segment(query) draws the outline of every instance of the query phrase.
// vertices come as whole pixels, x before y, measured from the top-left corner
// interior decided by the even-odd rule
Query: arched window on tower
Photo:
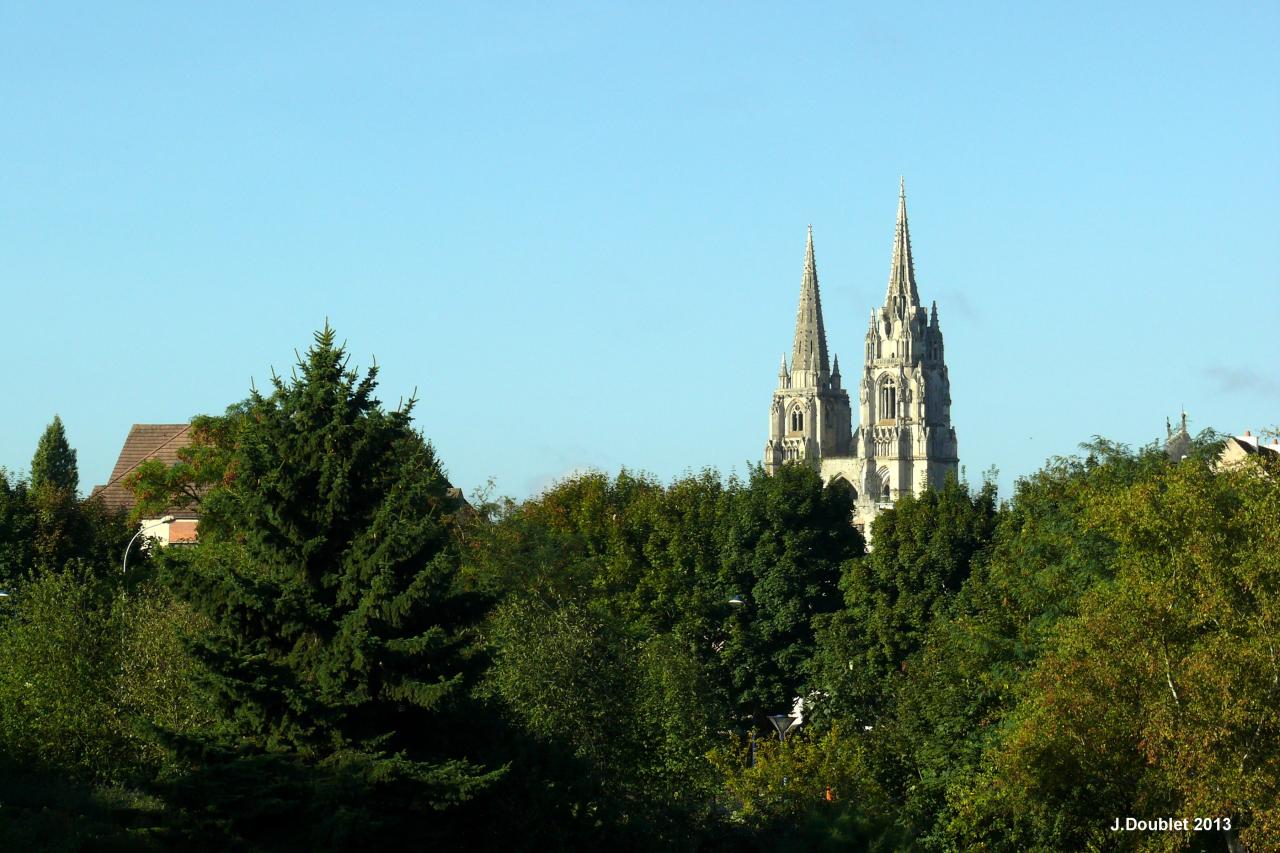
[[[804,413],[798,408],[792,411],[791,416],[790,427],[792,432],[802,432],[804,428]]]
[[[891,380],[887,380],[882,384],[880,389],[879,410],[879,419],[883,420],[896,418],[896,407],[897,399],[896,388],[894,384]]]

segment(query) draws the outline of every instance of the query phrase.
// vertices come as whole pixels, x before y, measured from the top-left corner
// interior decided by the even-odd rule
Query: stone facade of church
[[[865,343],[862,374],[854,389],[858,402],[858,428],[853,428],[851,395],[843,386],[838,357],[829,362],[811,227],[809,232],[790,367],[784,354],[772,400],[764,464],[769,473],[787,462],[813,465],[827,482],[843,479],[855,494],[854,523],[868,535],[873,517],[901,495],[941,487],[947,476],[958,476],[957,439],[951,423],[949,381],[936,301],[928,311],[922,306],[916,284],[904,193],[901,186],[889,280],[884,304],[871,312]]]

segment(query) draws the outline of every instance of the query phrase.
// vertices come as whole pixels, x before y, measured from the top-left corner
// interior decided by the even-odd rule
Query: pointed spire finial
[[[885,304],[887,309],[895,305],[895,297],[901,297],[908,305],[915,306],[920,303],[914,275],[914,269],[905,199],[905,180],[900,175],[900,191],[895,230],[891,269]]]
[[[798,308],[791,368],[795,381],[821,386],[825,383],[829,366],[813,241],[812,226],[808,228],[800,301]]]

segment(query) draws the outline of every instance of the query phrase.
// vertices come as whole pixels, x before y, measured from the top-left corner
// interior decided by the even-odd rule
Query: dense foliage
[[[78,488],[78,471],[75,451],[68,442],[62,420],[56,414],[39,441],[31,463],[30,479],[31,485],[36,488],[53,488],[74,493]]]
[[[839,608],[838,580],[843,563],[863,553],[863,542],[849,522],[851,505],[847,491],[824,487],[814,472],[797,466],[770,477],[757,469],[748,482],[723,482],[711,472],[685,478],[667,487],[625,472],[615,478],[591,473],[560,484],[538,498],[472,525],[467,564],[477,581],[503,599],[487,625],[495,660],[487,688],[529,736],[566,747],[577,761],[564,767],[571,778],[551,780],[575,797],[573,812],[591,814],[632,845],[689,846],[722,817],[718,776],[705,756],[731,733],[763,730],[767,714],[788,712],[808,681],[814,617]]]
[[[401,838],[444,839],[453,835],[444,811],[482,791],[501,771],[468,761],[457,734],[469,717],[467,690],[481,666],[472,629],[485,602],[458,584],[458,559],[450,529],[458,504],[430,446],[410,425],[412,403],[386,412],[375,397],[376,369],[361,377],[347,368],[345,353],[326,327],[288,380],[273,376],[271,395],[255,392],[231,413],[223,483],[202,496],[201,546],[165,559],[163,575],[177,595],[210,623],[190,647],[200,666],[197,682],[218,720],[208,733],[173,742],[194,767],[178,789],[179,801],[201,807],[230,838],[309,850],[337,839],[382,843]]]
[[[184,503],[200,507],[198,544],[137,555],[124,579],[116,561],[132,529],[48,474],[0,482],[0,763],[0,846],[15,849],[392,849],[977,850],[1266,850],[1280,848],[1280,471],[1264,461],[1215,471],[1218,438],[1206,433],[1176,465],[1153,448],[1136,452],[1099,440],[1021,480],[1010,498],[958,482],[902,500],[875,521],[870,552],[850,522],[850,495],[801,465],[733,480],[706,471],[665,484],[632,472],[579,474],[524,502],[459,499],[429,444],[410,426],[411,405],[387,412],[375,398],[376,373],[355,374],[327,328],[289,376],[213,417],[198,417],[178,465],[145,464],[132,479],[142,513]],[[1112,833],[1116,817],[1230,817],[1230,830]],[[802,698],[805,722],[782,739],[768,722]],[[75,460],[55,439],[46,434],[41,454]]]

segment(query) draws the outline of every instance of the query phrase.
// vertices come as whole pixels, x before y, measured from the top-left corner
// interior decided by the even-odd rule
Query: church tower
[[[958,475],[957,441],[951,424],[949,378],[944,359],[944,345],[935,301],[927,313],[921,303],[915,276],[904,189],[901,181],[889,279],[884,304],[871,314],[867,333],[863,374],[859,389],[859,422],[857,455],[863,460],[861,495],[878,503],[891,502],[902,494],[918,494],[927,488],[941,489],[948,474]]]
[[[848,393],[842,388],[838,356],[833,365],[829,364],[811,225],[808,234],[790,369],[783,355],[770,411],[769,438],[765,448],[764,463],[769,474],[785,462],[805,462],[817,468],[823,457],[845,455],[851,453],[851,409]]]
[[[828,374],[826,343],[810,227],[790,370],[784,357],[770,411],[770,431],[763,462],[770,473],[788,461],[814,465],[827,481],[843,480],[855,493],[855,524],[869,534],[871,519],[900,496],[942,487],[948,475],[958,476],[957,440],[951,424],[949,381],[936,301],[927,312],[922,305],[916,282],[903,184],[900,188],[889,279],[884,304],[871,312],[865,343],[863,372],[858,386],[859,428],[853,431],[849,395],[841,386],[838,359]]]

